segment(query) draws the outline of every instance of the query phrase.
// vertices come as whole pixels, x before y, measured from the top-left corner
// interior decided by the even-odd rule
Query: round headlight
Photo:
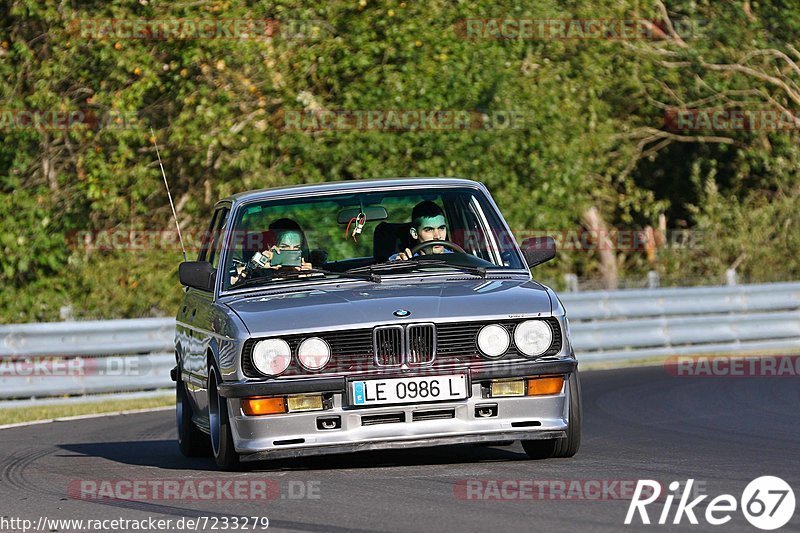
[[[326,341],[317,337],[313,337],[304,340],[300,345],[298,349],[298,360],[303,367],[309,370],[318,370],[322,368],[329,362],[331,354],[330,347]]]
[[[493,358],[502,356],[507,351],[510,344],[510,337],[506,329],[499,325],[492,324],[483,327],[478,334],[477,341],[479,350],[487,357]]]
[[[543,354],[550,347],[553,337],[553,333],[550,326],[547,322],[540,320],[531,320],[520,323],[514,331],[514,339],[516,347],[525,355],[533,357]]]
[[[271,375],[278,375],[285,371],[289,366],[291,362],[291,350],[289,344],[285,341],[281,339],[268,339],[257,342],[253,348],[252,357],[253,363],[258,370],[264,374]]]

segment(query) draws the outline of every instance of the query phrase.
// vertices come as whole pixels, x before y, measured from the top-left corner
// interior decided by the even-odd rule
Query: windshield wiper
[[[486,278],[487,274],[487,267],[465,265],[455,264],[448,264],[448,266],[459,269],[465,272],[476,275],[482,278]]]
[[[287,270],[285,275],[280,274],[278,277],[296,277],[291,274],[299,275],[306,273],[332,275],[351,278],[354,279],[362,279],[380,283],[380,278],[370,273],[363,273],[346,271],[344,272],[338,272],[315,268],[311,269],[301,270]],[[275,272],[281,272],[280,270]]]
[[[266,276],[259,276],[257,277],[249,278],[237,281],[235,284],[231,285],[230,289],[237,289],[263,284],[273,279],[272,277]]]
[[[320,275],[333,275],[355,279],[362,279],[380,283],[380,278],[370,273],[365,273],[335,272],[322,269],[316,269],[296,270],[288,269],[271,269],[270,274],[242,280],[231,287],[231,289],[238,289],[256,285],[265,284],[273,280],[280,279],[289,279],[306,277],[320,277]]]
[[[438,259],[421,259],[414,258],[406,260],[391,261],[358,267],[344,271],[347,273],[372,272],[370,273],[397,270],[410,270],[417,267],[434,266],[443,266],[450,267],[464,271],[485,278],[487,271],[485,267],[480,267],[450,263],[444,260]]]
[[[443,260],[422,260],[415,258],[403,260],[390,261],[357,267],[346,270],[345,273],[356,273],[367,272],[372,273],[381,271],[404,270],[409,270],[417,267],[429,265],[437,265],[448,264]]]

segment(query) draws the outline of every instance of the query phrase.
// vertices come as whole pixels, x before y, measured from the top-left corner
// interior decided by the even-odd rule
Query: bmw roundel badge
[[[393,314],[398,317],[405,317],[410,316],[411,312],[405,309],[399,309],[395,311],[394,310]]]

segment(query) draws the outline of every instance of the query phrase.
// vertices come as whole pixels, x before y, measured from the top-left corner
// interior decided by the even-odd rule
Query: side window
[[[217,211],[216,221],[213,232],[212,240],[209,247],[209,251],[210,255],[208,260],[216,270],[222,250],[222,244],[224,241],[225,233],[224,229],[228,218],[229,210],[228,208],[223,208]]]
[[[485,239],[485,243],[487,256],[485,258],[500,266],[519,269],[526,266],[520,262],[518,255],[515,251],[516,246],[513,234],[506,230],[498,216],[498,214],[486,200],[472,197],[470,204],[470,210],[474,215],[477,223],[476,228],[482,235],[482,240]]]
[[[206,232],[202,235],[201,246],[200,252],[197,259],[199,261],[206,261],[208,256],[208,251],[211,247],[210,245],[214,235],[214,229],[217,225],[217,220],[221,210],[216,210],[213,215],[212,220]]]
[[[451,201],[446,201],[448,220],[451,227],[450,237],[453,242],[461,246],[468,253],[477,257],[493,262],[489,251],[490,245],[487,239],[485,230],[480,221],[479,208],[473,196],[466,197],[459,195],[453,197]]]
[[[466,208],[464,215],[468,224],[466,234],[469,238],[465,243],[464,248],[470,251],[475,255],[498,265],[506,266],[499,256],[499,252],[491,224],[486,218],[485,213],[477,197],[471,196]]]

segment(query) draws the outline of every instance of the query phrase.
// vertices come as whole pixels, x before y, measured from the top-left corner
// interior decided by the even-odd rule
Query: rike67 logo
[[[773,476],[762,476],[751,481],[745,488],[739,500],[730,494],[723,494],[715,497],[707,502],[703,502],[709,495],[701,495],[692,499],[694,479],[688,479],[681,492],[681,483],[677,481],[671,482],[663,500],[663,506],[655,519],[657,524],[663,525],[669,523],[672,514],[671,523],[675,525],[681,524],[684,517],[690,524],[698,525],[698,515],[711,525],[723,525],[731,521],[734,513],[740,510],[748,522],[755,527],[762,530],[775,530],[787,524],[794,514],[796,502],[794,493],[790,485],[780,478]],[[662,485],[656,480],[638,480],[624,523],[628,525],[637,522],[637,515],[642,524],[651,524],[651,518],[647,507],[662,498]],[[704,514],[697,508],[701,503],[705,503]],[[678,502],[673,514],[673,503],[677,498]]]

